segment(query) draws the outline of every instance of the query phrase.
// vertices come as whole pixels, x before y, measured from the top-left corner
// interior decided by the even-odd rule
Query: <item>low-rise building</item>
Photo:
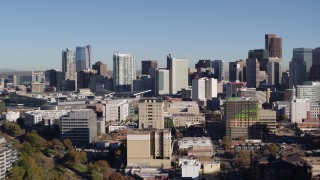
[[[25,112],[25,122],[24,120],[25,125],[30,126],[37,125],[35,124],[51,125],[58,124],[58,122],[61,116],[65,115],[71,110],[33,110],[35,111],[31,111]]]
[[[184,149],[200,147],[204,147],[213,148],[213,145],[210,137],[185,137],[181,139],[178,142],[179,149]]]
[[[10,110],[6,112],[2,112],[1,117],[1,119],[6,120],[12,122],[16,122],[19,117],[20,119],[20,113],[19,111],[15,112]]]
[[[200,124],[205,122],[205,116],[202,114],[176,114],[172,115],[174,126],[175,127],[185,127],[189,124]]]
[[[105,106],[106,120],[107,122],[112,121],[125,121],[129,114],[129,103],[127,100],[119,99],[117,100],[110,100],[106,102]]]
[[[167,169],[171,168],[171,130],[169,129],[158,130],[154,129],[145,129],[141,130],[129,130],[127,133],[127,167],[144,167],[146,166],[159,168],[160,167]]]
[[[179,165],[181,169],[181,177],[183,178],[190,177],[194,179],[197,178],[199,178],[199,173],[201,170],[201,164],[198,159],[194,158],[190,158],[186,157],[188,158],[180,158],[179,161]]]

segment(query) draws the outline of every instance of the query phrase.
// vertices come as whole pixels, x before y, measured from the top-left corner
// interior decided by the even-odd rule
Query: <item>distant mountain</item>
[[[13,72],[17,70],[6,68],[0,68],[0,72]]]

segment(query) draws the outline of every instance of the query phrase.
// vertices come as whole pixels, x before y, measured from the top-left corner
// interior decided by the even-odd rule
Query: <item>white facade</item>
[[[190,177],[196,179],[194,178],[199,178],[199,173],[201,169],[201,163],[196,159],[184,159],[180,160],[179,158],[179,164],[181,167],[181,177]]]
[[[108,133],[112,132],[119,129],[128,129],[128,126],[122,125],[109,125],[108,128]]]
[[[66,115],[71,110],[36,110],[34,111],[27,111],[25,114],[25,125],[31,126],[37,124],[42,123],[42,122],[47,120],[49,121],[48,124],[44,124],[47,125],[52,125],[56,122],[53,121],[57,121],[59,120],[61,116]]]
[[[0,170],[0,179],[6,179],[6,173],[11,170],[13,162],[17,161],[18,159],[17,152],[14,148],[13,150],[12,144],[6,142],[4,137],[0,137],[0,165],[1,163]]]
[[[184,59],[172,58],[170,60],[170,94],[175,94],[183,88],[188,88],[188,59]]]
[[[310,101],[309,103],[308,99],[293,99],[291,102],[291,122],[294,123],[301,123],[302,121],[302,119],[306,119],[307,117],[307,112],[310,111]]]
[[[163,69],[158,68],[157,70],[156,68],[156,85],[155,90],[156,88],[156,94],[159,95],[165,95],[170,93],[170,82],[169,84],[170,76],[170,71],[166,69],[162,68]]]
[[[309,100],[314,102],[315,101],[320,101],[320,85],[318,84],[314,84],[316,85],[297,85],[297,98],[304,99],[309,99]]]
[[[124,54],[114,53],[113,56],[113,78],[114,91],[132,91],[133,89],[133,82],[136,78],[135,58],[133,55],[129,54]]]
[[[1,119],[6,120],[12,122],[16,122],[17,120],[20,116],[20,112],[19,111],[17,112],[10,111],[6,112],[2,112],[1,117]]]
[[[109,100],[111,101],[107,101],[107,102],[105,105],[106,120],[107,122],[112,121],[125,121],[127,117],[129,114],[129,102],[126,100]]]
[[[174,127],[184,127],[188,126],[192,124],[200,124],[204,122],[205,122],[205,116],[201,114],[175,114],[171,117],[173,118]]]
[[[213,148],[213,145],[211,139],[208,137],[185,137],[181,139],[178,142],[179,149],[187,149],[193,147],[206,147]]]
[[[192,82],[192,100],[195,101],[201,101],[215,97],[217,97],[217,79],[211,78],[202,78],[198,79],[193,79]]]

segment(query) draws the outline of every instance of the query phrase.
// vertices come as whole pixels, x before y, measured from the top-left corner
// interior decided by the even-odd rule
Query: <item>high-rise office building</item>
[[[312,67],[310,69],[310,80],[313,81],[320,81],[320,47],[313,49],[312,52]]]
[[[251,98],[236,98],[232,97],[234,98],[227,98],[224,105],[226,128],[226,136],[230,137],[231,139],[235,139],[241,137],[248,138],[255,137],[257,134],[254,128],[251,128],[257,123],[258,119],[258,101]]]
[[[81,70],[80,73],[79,85],[80,87],[78,88],[89,88],[90,78],[97,74],[97,70],[89,69],[83,69],[85,70]]]
[[[107,76],[107,64],[102,63],[104,62],[99,61],[97,62],[96,63],[92,65],[92,69],[97,71],[97,75],[106,76]]]
[[[46,76],[46,80],[50,81],[49,82],[49,86],[52,87],[56,87],[57,89],[55,90],[60,91],[61,89],[61,84],[62,76],[62,72],[54,70],[55,69],[50,69],[52,70],[48,70],[45,72]]]
[[[219,81],[225,80],[224,79],[224,61],[222,60],[213,60],[212,64],[213,64],[212,66],[214,70],[214,78],[218,80]]]
[[[254,50],[250,50],[248,53],[248,58],[256,58],[260,64],[260,70],[265,71],[267,71],[267,60],[269,56],[269,51],[266,49],[256,49]]]
[[[91,66],[91,46],[89,45],[82,47],[76,47],[76,68],[78,74],[81,70],[90,68]]]
[[[207,99],[211,99],[215,97],[217,97],[217,79],[211,78],[202,78],[198,79],[193,79],[192,82],[192,100],[195,101],[204,101]]]
[[[265,37],[265,50],[266,48],[269,52],[269,57],[275,57],[282,58],[282,39],[281,37],[277,37],[276,34],[266,34]]]
[[[129,130],[127,133],[127,166],[130,167],[144,166],[158,168],[160,167],[166,169],[171,169],[171,133],[170,129],[154,130],[156,129],[144,129],[142,130]]]
[[[151,98],[149,99],[140,99],[139,102],[139,127],[140,129],[147,128],[164,129],[164,103],[162,99],[160,98]]]
[[[249,88],[255,88],[260,87],[258,86],[264,83],[267,83],[268,78],[266,72],[264,71],[260,71],[260,64],[257,59],[251,58],[250,58],[246,60],[246,75],[247,79],[246,80],[248,89]]]
[[[113,77],[114,91],[119,91],[117,92],[126,91],[132,91],[133,89],[133,82],[136,78],[135,58],[134,56],[130,54],[126,54],[114,53],[113,56]]]
[[[68,114],[61,117],[59,123],[60,133],[60,137],[63,139],[69,139],[73,142],[72,143],[78,146],[85,145],[95,142],[97,138],[97,117],[95,112],[91,109],[81,109],[77,110],[73,110],[69,112],[68,113]]]
[[[73,52],[72,50],[67,48],[65,51],[62,51],[62,81],[61,79],[62,86],[62,90],[69,91],[73,91],[77,89],[77,77],[76,68],[76,64]]]
[[[155,60],[146,60],[141,62],[142,67],[141,71],[142,69],[142,75],[149,75],[150,73],[150,69],[154,69],[153,70],[157,69],[158,65],[157,61]]]
[[[242,60],[238,60],[240,61],[230,62],[229,63],[229,81],[232,82],[240,81],[241,82],[245,82],[246,80],[246,62]]]
[[[170,78],[170,71],[165,68],[158,68],[157,70],[156,68],[155,85],[155,94],[158,95],[166,95],[170,94],[170,84],[169,86]]]
[[[167,57],[167,63],[169,63],[167,68],[170,70],[170,94],[175,94],[179,91],[184,88],[188,88],[188,59],[180,58],[172,58],[170,54]]]
[[[309,62],[311,67],[312,55],[312,49],[306,48],[294,48],[293,51],[293,56],[292,60],[289,64],[290,76],[290,81],[289,86],[291,87],[294,85],[301,85],[304,83],[303,82],[307,80],[307,76],[308,68],[307,62]]]
[[[213,66],[212,61],[209,59],[201,59],[203,60],[199,60],[195,65],[196,70],[197,69],[202,68],[212,68]]]
[[[282,73],[282,58],[268,58],[267,71],[268,79],[268,83],[277,87],[279,87],[281,85]]]

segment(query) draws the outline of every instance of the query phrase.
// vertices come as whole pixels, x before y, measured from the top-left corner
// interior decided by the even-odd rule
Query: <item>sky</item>
[[[319,21],[320,13],[320,0],[299,1],[295,0],[271,0],[265,1],[243,0],[163,0],[159,1],[141,0],[112,0],[108,1],[102,0],[56,0],[52,1],[36,0],[21,1],[14,0],[10,1],[0,1],[0,68],[9,68],[19,70],[36,70],[61,69],[61,51],[67,48],[73,49],[77,46],[91,45],[93,63],[99,60],[109,65],[107,69],[112,69],[112,54],[116,52],[133,54],[136,58],[137,69],[141,69],[140,61],[153,59],[158,60],[159,67],[165,67],[166,55],[170,53],[175,58],[188,58],[190,68],[200,59],[221,59],[227,62],[247,58],[248,50],[264,48],[264,35],[274,33],[283,38],[283,64],[286,69],[292,56],[292,49],[300,47],[314,48],[320,46],[320,25]]]

